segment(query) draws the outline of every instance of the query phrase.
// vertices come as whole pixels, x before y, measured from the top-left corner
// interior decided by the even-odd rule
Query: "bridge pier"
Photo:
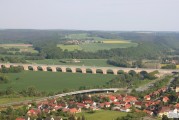
[[[23,65],[23,69],[25,70],[29,70],[27,65]]]
[[[37,66],[31,66],[33,67],[33,71],[38,71],[38,70]]]
[[[102,69],[103,74],[107,74],[107,70],[106,69]]]
[[[85,68],[81,68],[82,73],[86,74],[84,73],[86,73],[86,69]]]
[[[72,73],[76,73],[76,68],[71,68]]]
[[[62,72],[66,72],[66,67],[61,67]]]
[[[47,67],[45,66],[40,67],[42,68],[42,71],[47,71]]]
[[[56,67],[51,67],[52,71],[52,72],[56,72],[56,70],[57,72]]]
[[[118,70],[116,69],[114,69],[113,72],[114,75],[117,75],[118,74]]]
[[[96,74],[96,68],[91,68],[92,72],[92,74]]]

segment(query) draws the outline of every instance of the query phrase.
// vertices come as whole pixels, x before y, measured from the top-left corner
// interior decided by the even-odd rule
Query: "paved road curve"
[[[8,103],[9,104],[4,104],[0,105],[0,107],[5,107],[17,105],[28,104],[30,102],[36,101],[37,102],[41,102],[45,101],[50,98],[57,98],[66,96],[71,95],[83,94],[88,93],[93,93],[108,92],[118,92],[116,91],[121,90],[123,89],[115,88],[107,88],[105,89],[93,89],[85,90],[77,91],[66,93],[59,94],[52,96],[42,98],[33,100],[28,100],[16,102]]]

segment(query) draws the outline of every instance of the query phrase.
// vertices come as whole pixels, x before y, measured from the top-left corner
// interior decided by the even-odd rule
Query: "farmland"
[[[93,36],[93,37],[90,36],[86,33],[83,33],[79,34],[69,34],[64,37],[68,39],[82,40],[91,40],[89,39],[99,41],[103,40],[103,38]]]
[[[102,41],[103,43],[112,44],[118,44],[131,43],[130,41],[122,40],[106,40]]]
[[[98,110],[100,111],[96,111],[95,113],[88,113],[86,112],[77,114],[77,116],[81,116],[84,115],[87,120],[113,120],[117,118],[118,117],[122,117],[128,114],[124,112],[115,111],[103,110]]]
[[[108,50],[114,48],[122,48],[135,47],[139,44],[135,43],[134,43],[128,40],[112,39],[106,39],[98,37],[93,36],[93,37],[88,35],[88,34],[83,33],[85,34],[70,34],[65,36],[66,39],[73,40],[89,40],[89,41],[82,44],[66,45],[62,44],[58,44],[57,47],[59,47],[64,50],[67,49],[65,50],[72,51],[77,50],[81,50],[89,52],[95,52],[99,50]]]
[[[91,52],[95,52],[99,50],[107,50],[115,48],[121,48],[136,47],[137,45],[137,43],[129,42],[131,41],[115,40],[106,40],[102,41],[104,43],[88,43],[76,45],[68,45],[58,44],[57,46],[64,50],[67,49],[68,51],[81,50]]]
[[[3,97],[2,95],[0,98],[0,104],[3,104],[15,102],[29,100],[34,100],[38,98],[39,97],[28,97],[16,96],[12,96],[14,97],[10,96],[9,97],[7,96]]]
[[[58,72],[54,73],[50,72],[45,72],[37,71],[39,72],[27,71],[23,71],[25,72],[17,73],[12,73],[6,74],[10,80],[10,82],[6,84],[0,84],[0,90],[4,90],[8,87],[12,87],[15,90],[21,90],[25,89],[30,86],[33,86],[37,88],[38,90],[43,91],[52,92],[56,92],[61,91],[68,88],[69,89],[79,89],[80,86],[88,86],[92,87],[100,85],[103,85],[108,81],[115,77],[114,75],[109,75],[95,74],[97,75],[91,74],[84,74],[78,73],[74,74],[70,73],[64,73]]]
[[[20,50],[19,52],[26,52],[37,53],[36,49],[35,51],[32,45],[30,44],[25,44],[19,43],[17,44],[0,44],[0,47],[6,48],[7,49],[12,48],[16,48]],[[10,52],[15,52],[13,51],[12,51]]]

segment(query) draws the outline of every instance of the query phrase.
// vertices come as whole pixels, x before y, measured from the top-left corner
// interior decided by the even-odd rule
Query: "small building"
[[[141,109],[142,107],[142,102],[135,102],[134,104],[136,108],[137,108]]]
[[[151,98],[150,95],[146,95],[145,97],[144,95],[144,99],[148,101],[152,99]]]
[[[178,92],[179,92],[179,86],[176,86],[176,87],[175,91]]]
[[[164,115],[166,115],[167,116],[170,110],[170,107],[161,107],[163,108],[159,111],[158,116],[161,117]]]
[[[169,99],[166,95],[164,98],[163,96],[163,102],[165,103],[169,101]]]

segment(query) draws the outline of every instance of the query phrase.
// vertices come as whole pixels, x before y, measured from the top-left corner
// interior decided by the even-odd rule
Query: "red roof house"
[[[164,97],[163,98],[163,102],[168,102],[169,100],[170,99],[166,96]]]

